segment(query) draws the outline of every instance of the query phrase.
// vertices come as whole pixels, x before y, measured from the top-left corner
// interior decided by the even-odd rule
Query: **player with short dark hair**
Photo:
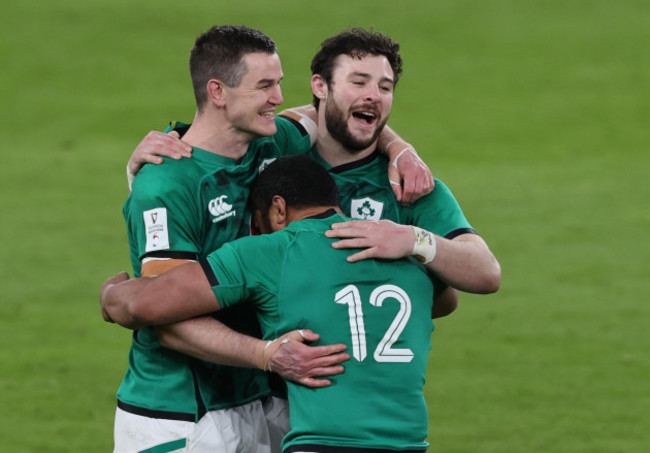
[[[275,162],[265,169],[261,176],[256,179],[251,188],[250,203],[257,227],[263,234],[273,231],[270,221],[269,211],[273,202],[273,197],[280,196],[294,207],[299,208],[316,205],[323,206],[339,206],[340,199],[337,186],[332,178],[324,168],[311,158],[299,155],[294,158],[282,158],[282,165],[274,165]]]
[[[231,87],[237,87],[248,70],[245,60],[241,57],[253,53],[264,53],[271,55],[276,54],[276,44],[269,36],[257,30],[242,26],[226,25],[213,27],[199,36],[190,52],[189,67],[198,110],[201,111],[207,100],[206,88],[210,79],[220,79],[225,84]]]
[[[276,122],[274,112],[283,99],[279,85],[284,75],[273,41],[261,32],[244,27],[224,26],[212,28],[197,38],[190,57],[198,111],[183,140],[193,146],[192,159],[170,160],[162,166],[146,166],[134,180],[133,189],[124,206],[133,269],[136,276],[159,275],[181,264],[200,260],[230,240],[250,234],[249,187],[264,161],[277,155],[278,150],[298,150],[308,148],[311,140],[284,121]],[[128,370],[117,393],[118,405],[115,422],[115,452],[184,446],[190,451],[199,451],[248,448],[252,452],[269,453],[272,442],[270,429],[262,402],[273,402],[266,374],[261,370],[214,364],[211,356],[195,352],[199,328],[206,328],[215,334],[234,335],[233,329],[244,334],[260,336],[258,322],[246,307],[240,306],[217,315],[166,326],[141,328],[133,333]]]

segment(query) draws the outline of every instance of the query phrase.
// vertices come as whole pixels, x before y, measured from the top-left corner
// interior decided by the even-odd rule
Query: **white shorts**
[[[289,405],[287,400],[275,397],[271,397],[266,400],[263,405],[263,409],[265,413],[270,439],[271,449],[271,453],[282,453],[281,442],[284,436],[288,433],[290,428],[289,419]]]
[[[181,421],[151,418],[130,413],[117,408],[115,420],[114,435],[115,446],[114,453],[166,453],[170,452],[197,453],[274,453],[280,451],[279,441],[272,450],[267,420],[261,401],[257,401],[238,407],[208,412],[197,423]]]

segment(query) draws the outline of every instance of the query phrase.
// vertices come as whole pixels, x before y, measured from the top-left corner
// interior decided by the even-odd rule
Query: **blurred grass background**
[[[437,176],[451,187],[471,221],[488,242],[504,268],[502,290],[491,296],[462,296],[459,311],[436,324],[426,390],[430,413],[430,452],[645,452],[650,444],[650,371],[647,333],[650,256],[649,164],[650,76],[650,7],[646,1],[566,0],[458,0],[386,2],[363,0],[308,3],[292,0],[232,2],[91,0],[46,2],[5,0],[0,5],[0,85],[2,148],[0,207],[2,235],[0,330],[0,437],[3,451],[30,452],[110,451],[116,390],[125,370],[130,333],[102,322],[98,308],[99,285],[108,275],[130,267],[121,207],[126,195],[125,162],[146,131],[161,128],[170,120],[191,120],[195,111],[186,61],[195,36],[217,23],[243,24],[263,30],[277,41],[285,73],[285,106],[309,103],[309,61],[323,39],[349,26],[375,27],[401,42],[405,73],[398,86],[390,124],[415,145]]]

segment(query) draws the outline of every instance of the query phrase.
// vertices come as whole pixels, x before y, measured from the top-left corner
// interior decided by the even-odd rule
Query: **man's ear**
[[[216,105],[217,107],[221,107],[225,106],[225,101],[224,90],[225,86],[221,80],[217,79],[210,79],[207,84],[206,90],[209,101]]]
[[[285,199],[279,195],[275,195],[272,199],[271,205],[269,209],[269,222],[272,232],[278,231],[284,228],[289,224],[287,207]]]
[[[320,75],[316,74],[312,76],[311,81],[312,91],[314,95],[322,101],[326,99],[328,92],[328,88],[326,82]]]

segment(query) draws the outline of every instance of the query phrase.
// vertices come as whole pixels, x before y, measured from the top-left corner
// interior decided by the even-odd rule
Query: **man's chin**
[[[378,134],[364,134],[362,135],[358,134],[356,135],[351,135],[351,140],[349,144],[352,149],[350,151],[358,152],[362,151],[375,144],[378,138]]]
[[[274,123],[273,126],[261,127],[252,132],[255,137],[256,138],[260,138],[272,136],[276,134],[277,132],[277,128]]]

